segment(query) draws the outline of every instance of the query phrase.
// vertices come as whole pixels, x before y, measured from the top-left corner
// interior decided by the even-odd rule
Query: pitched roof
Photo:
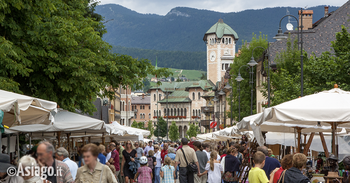
[[[131,99],[131,104],[150,104],[151,98],[150,96],[143,96],[145,97],[139,96],[132,96]]]
[[[303,31],[303,47],[306,52],[310,55],[314,52],[316,56],[320,56],[323,52],[327,51],[331,51],[331,41],[334,41],[336,33],[341,31],[342,24],[350,30],[350,22],[348,21],[350,13],[350,1],[347,1],[346,3],[335,11],[329,14],[329,16],[323,18],[315,23],[312,29],[306,30]],[[270,50],[269,57],[272,62],[278,53],[284,50],[286,50],[287,40],[281,40],[270,44],[269,49]],[[287,31],[283,34],[289,34],[290,32],[291,41],[297,39],[298,31]]]
[[[160,103],[167,103],[165,102],[172,103],[189,103],[193,101],[188,97],[189,93],[189,92],[182,90],[178,90],[176,91],[175,91],[168,96],[169,97],[165,97],[161,100],[157,102]]]
[[[222,19],[218,19],[220,20],[212,26],[206,33],[203,39],[205,41],[208,34],[213,34],[215,33],[218,38],[222,38],[225,35],[229,35],[233,36],[235,40],[238,40],[239,38],[237,33],[229,26],[225,23],[224,23]]]
[[[191,88],[195,87],[200,88],[203,90],[207,90],[211,89],[214,85],[210,80],[201,80],[199,81],[180,82],[163,82],[162,85],[161,85],[157,87],[152,87],[148,90],[154,90],[158,88],[164,92],[172,92],[176,90],[182,89],[183,90],[187,90],[187,88]]]

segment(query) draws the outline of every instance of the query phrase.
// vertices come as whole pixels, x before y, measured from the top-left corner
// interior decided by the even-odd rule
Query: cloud
[[[220,12],[235,12],[242,11],[248,9],[261,9],[269,7],[289,6],[292,7],[311,7],[319,5],[323,5],[340,6],[344,4],[348,0],[331,0],[333,1],[325,0],[307,0],[309,1],[301,0],[286,1],[276,0],[270,0],[266,1],[258,0],[223,0],[219,1],[215,0],[117,0],[101,0],[101,4],[119,4],[140,13],[149,13],[163,15],[167,14],[172,8],[179,7],[189,7],[199,9],[203,9],[215,11]]]

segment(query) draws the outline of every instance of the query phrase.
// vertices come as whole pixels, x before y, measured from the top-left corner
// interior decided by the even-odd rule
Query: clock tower
[[[238,35],[231,27],[224,23],[222,19],[218,19],[220,20],[210,28],[205,34],[203,39],[207,46],[207,79],[212,81],[215,85],[217,81],[221,81],[221,79],[225,74],[227,68],[233,63],[233,59],[235,55],[235,50],[236,42],[239,38]]]

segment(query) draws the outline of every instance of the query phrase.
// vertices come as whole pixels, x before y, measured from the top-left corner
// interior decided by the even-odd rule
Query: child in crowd
[[[253,161],[255,165],[249,172],[248,177],[249,183],[271,183],[273,182],[273,178],[269,181],[266,175],[264,170],[262,168],[264,167],[266,158],[265,154],[259,151],[258,151],[254,154]],[[276,172],[274,171],[270,174],[272,174],[272,178],[274,174]]]
[[[153,150],[149,150],[151,151],[148,151],[148,154],[147,158],[148,162],[148,167],[151,168],[153,175],[154,175],[155,171],[155,167],[157,163],[156,161],[156,157],[154,157],[154,153],[155,154]],[[154,181],[154,176],[153,176],[152,180]]]
[[[115,166],[112,164],[110,165],[107,166],[111,169],[111,170],[116,179],[117,179]]]
[[[166,157],[164,161],[164,163],[165,165],[161,168],[160,175],[161,176],[163,180],[162,182],[165,183],[174,183],[174,178],[176,177],[175,174],[175,170],[174,166],[170,165],[172,161],[170,157]]]
[[[205,170],[204,172],[199,175],[202,176],[208,173],[208,177],[207,181],[210,183],[220,183],[222,182],[221,178],[222,172],[223,174],[223,169],[221,165],[220,161],[217,160],[217,155],[218,155],[216,151],[212,151],[210,154],[210,161],[208,161],[206,165]]]
[[[138,170],[135,176],[134,180],[136,180],[137,179],[139,183],[152,183],[153,175],[152,170],[149,166],[148,168],[148,160],[146,156],[142,156],[140,159],[140,164],[141,166]]]

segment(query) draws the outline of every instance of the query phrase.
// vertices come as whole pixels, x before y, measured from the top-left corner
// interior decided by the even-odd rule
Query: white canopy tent
[[[50,124],[53,119],[50,115],[50,111],[56,110],[57,106],[56,102],[49,101],[37,98],[6,91],[0,89],[0,110],[4,111],[4,115],[3,124],[10,127],[18,125],[39,124]]]
[[[257,125],[262,125],[265,121],[274,122],[280,122],[293,124],[299,126],[299,125],[322,126],[331,126],[333,130],[332,133],[333,138],[332,145],[332,152],[335,153],[337,152],[336,147],[336,136],[335,131],[337,127],[341,127],[350,128],[350,92],[344,91],[336,87],[332,90],[326,91],[296,99],[265,109],[263,113],[263,117],[256,121]]]
[[[121,129],[126,131],[126,134],[130,135],[134,135],[137,136],[142,135],[144,137],[148,137],[150,135],[150,131],[136,128],[131,127],[127,126],[120,125],[118,122],[114,121],[115,122],[111,122],[113,123],[111,124],[116,126],[116,128]]]

